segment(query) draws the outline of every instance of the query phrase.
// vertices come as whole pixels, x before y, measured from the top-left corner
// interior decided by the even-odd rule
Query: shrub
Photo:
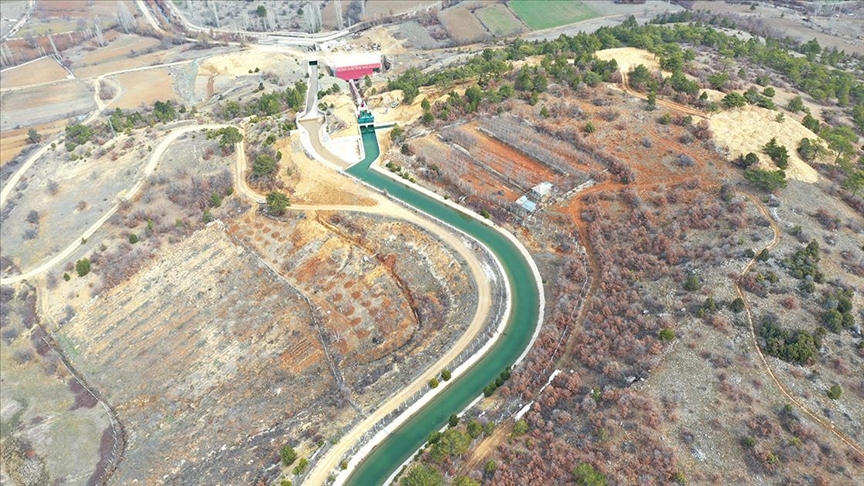
[[[252,171],[253,177],[263,177],[272,174],[277,168],[277,162],[274,157],[266,153],[262,152],[255,156]]]
[[[746,169],[756,164],[758,164],[759,160],[758,155],[752,152],[750,152],[745,155],[739,157],[738,162],[739,165]]]
[[[735,299],[730,303],[730,310],[731,310],[735,313],[739,313],[745,309],[745,304],[742,298],[739,297]]]
[[[687,277],[684,283],[683,288],[688,291],[692,292],[693,291],[697,291],[702,288],[702,283],[700,279],[695,275],[691,275]]]
[[[759,188],[768,191],[774,191],[778,189],[787,187],[786,176],[784,170],[768,171],[753,169],[749,169],[744,172],[744,176],[747,181]]]
[[[764,348],[767,354],[795,364],[811,364],[819,354],[825,329],[820,327],[814,333],[810,334],[800,330],[790,331],[781,327],[776,321],[776,316],[768,315],[762,318],[759,327],[759,335],[764,342]]]
[[[576,484],[582,486],[606,486],[608,481],[605,475],[598,471],[590,464],[586,463],[582,463],[573,469],[573,477]]]
[[[788,105],[788,109],[794,113],[805,110],[805,106],[801,97],[800,96],[796,96],[791,99]]]
[[[84,258],[77,261],[75,267],[77,273],[79,277],[86,276],[90,272],[91,268],[91,263],[88,258]]]
[[[763,150],[780,169],[784,169],[788,167],[788,160],[789,156],[786,147],[781,145],[777,144],[776,138],[772,138],[763,148]]]
[[[296,460],[298,456],[294,448],[290,445],[286,445],[280,450],[280,454],[281,460],[283,465],[289,466]]]
[[[308,465],[308,460],[305,458],[301,458],[297,465],[292,471],[295,475],[299,475],[304,473]]]
[[[433,389],[438,387],[439,383],[438,379],[433,377],[428,383],[431,389],[432,387]]]
[[[271,214],[277,215],[281,215],[285,213],[286,209],[290,206],[290,202],[287,196],[277,191],[271,191],[266,198],[266,204]]]
[[[676,336],[674,331],[670,328],[663,328],[658,334],[659,339],[666,342],[670,342],[674,340]]]
[[[65,281],[69,282],[67,281],[71,280],[71,276],[67,273],[64,273],[63,276],[64,281]]]
[[[824,276],[817,266],[820,259],[818,242],[813,240],[804,248],[798,250],[792,255],[784,260],[784,265],[788,270],[791,276],[797,279],[804,280],[811,280],[817,283],[822,283],[824,280]]]
[[[128,240],[130,244],[134,244],[138,242],[139,241],[139,237],[134,233],[130,233],[128,236]]]
[[[453,427],[457,426],[459,422],[459,418],[457,414],[451,414],[449,418],[448,417],[448,422],[449,426]]]
[[[516,421],[513,427],[513,436],[516,437],[523,435],[528,432],[529,427],[527,422],[525,419],[521,419]]]
[[[840,398],[842,394],[842,389],[839,385],[835,384],[830,387],[830,388],[827,392],[827,396],[833,400],[836,400]]]
[[[729,109],[733,108],[744,107],[747,103],[747,99],[742,95],[738,93],[734,92],[729,92],[722,100],[723,106]]]
[[[445,381],[449,381],[452,375],[450,371],[448,369],[444,369],[441,373],[441,378]]]

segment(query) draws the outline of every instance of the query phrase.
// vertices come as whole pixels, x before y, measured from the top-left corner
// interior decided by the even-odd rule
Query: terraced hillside
[[[259,262],[258,258],[232,243],[219,226],[212,225],[187,240],[130,281],[116,287],[61,331],[71,344],[73,361],[114,406],[129,435],[126,455],[113,480],[124,484],[136,479],[145,483],[168,482],[178,483],[221,482],[250,484],[273,463],[283,442],[316,436],[323,424],[332,427],[350,420],[353,412],[342,404],[336,384],[323,361],[322,349],[311,323],[310,308],[295,290]]]

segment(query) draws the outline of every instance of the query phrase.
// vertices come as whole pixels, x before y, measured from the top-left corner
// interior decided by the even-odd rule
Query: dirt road
[[[757,256],[754,256],[742,270],[735,284],[736,291],[745,304],[745,310],[753,344],[767,373],[783,396],[811,419],[833,434],[844,443],[856,451],[859,455],[864,456],[864,447],[857,443],[837,428],[834,423],[813,412],[803,403],[792,395],[787,387],[774,373],[758,342],[750,304],[747,300],[741,282],[743,278],[757,262]],[[778,225],[761,202],[755,197],[747,193],[741,193],[755,205],[770,224],[774,235],[771,242],[764,249],[769,250],[774,248],[780,243],[781,231]]]
[[[192,125],[174,129],[171,134],[164,138],[152,153],[144,169],[141,177],[136,184],[117,198],[117,202],[107,211],[82,234],[74,240],[62,251],[35,268],[25,271],[18,275],[0,278],[0,284],[7,285],[22,281],[39,275],[62,263],[66,259],[80,246],[81,239],[89,239],[118,209],[122,200],[129,200],[135,197],[142,187],[148,176],[152,174],[162,156],[170,144],[179,137],[188,132],[206,129],[217,129],[230,125]]]

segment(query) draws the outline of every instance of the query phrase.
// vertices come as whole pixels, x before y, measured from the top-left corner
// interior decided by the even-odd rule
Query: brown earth
[[[151,106],[156,101],[178,101],[173,86],[174,79],[165,68],[148,70],[144,73],[140,72],[131,72],[118,75],[113,78],[122,86],[122,94],[116,102],[111,105],[123,109],[136,109],[142,106]]]
[[[456,7],[441,11],[438,15],[442,23],[451,37],[459,44],[476,42],[484,38],[492,37],[480,21],[476,18],[468,7],[460,5]]]

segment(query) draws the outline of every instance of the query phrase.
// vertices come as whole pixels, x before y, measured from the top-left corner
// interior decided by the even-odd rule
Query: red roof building
[[[345,80],[360,79],[368,75],[370,76],[375,72],[380,71],[382,65],[380,53],[360,53],[342,56],[331,59],[329,63],[333,76]]]

